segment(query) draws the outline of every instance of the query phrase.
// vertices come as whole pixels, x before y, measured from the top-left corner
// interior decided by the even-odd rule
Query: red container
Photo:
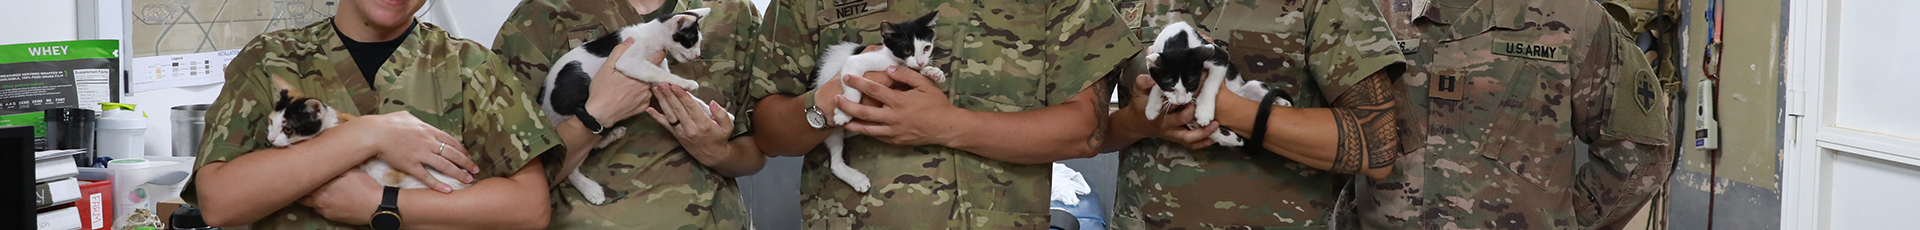
[[[73,205],[78,208],[82,221],[82,230],[112,230],[113,214],[112,209],[114,205],[112,198],[112,191],[113,187],[110,180],[97,181],[91,180],[81,180],[84,184],[80,185],[81,196]]]

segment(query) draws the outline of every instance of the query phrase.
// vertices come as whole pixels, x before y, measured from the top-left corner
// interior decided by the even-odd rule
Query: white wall
[[[71,40],[76,39],[76,6],[74,1],[43,1],[9,0],[0,2],[0,9],[5,9],[5,13],[0,13],[0,31],[0,44],[11,44]]]

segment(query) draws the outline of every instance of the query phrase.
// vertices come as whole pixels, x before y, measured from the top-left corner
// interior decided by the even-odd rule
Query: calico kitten
[[[283,147],[313,138],[326,129],[330,129],[356,118],[354,115],[338,111],[316,98],[307,97],[278,76],[271,76],[272,80],[278,91],[279,97],[273,105],[273,111],[269,116],[268,134],[267,139],[274,147]],[[428,189],[427,185],[407,173],[399,171],[383,161],[376,158],[367,160],[359,168],[374,178],[383,186],[391,186],[406,189]],[[455,190],[471,186],[430,168],[428,171],[434,179],[448,185]]]
[[[1226,50],[1214,42],[1204,41],[1192,27],[1184,22],[1176,22],[1164,27],[1153,44],[1149,48],[1147,57],[1150,62],[1149,74],[1157,86],[1150,93],[1145,115],[1150,119],[1155,119],[1166,105],[1196,104],[1195,119],[1189,126],[1200,127],[1212,122],[1215,115],[1219,88],[1224,84],[1232,86],[1228,89],[1237,95],[1259,101],[1269,91],[1259,81],[1245,80],[1237,71]],[[1245,139],[1223,128],[1209,136],[1222,146],[1235,147],[1244,145]],[[1274,104],[1290,107],[1290,102],[1281,97]]]
[[[820,67],[809,89],[821,87],[830,81],[841,79],[837,76],[851,75],[859,76],[871,71],[882,71],[891,66],[903,66],[916,70],[936,82],[944,82],[946,75],[944,71],[931,66],[932,40],[934,36],[933,27],[938,11],[929,13],[911,21],[899,23],[883,22],[881,26],[883,48],[879,51],[861,53],[866,46],[856,43],[841,43],[830,46],[824,51]],[[835,176],[847,183],[857,192],[866,192],[871,185],[870,179],[864,174],[845,165],[843,154],[845,139],[858,133],[851,133],[843,129],[837,129],[823,142],[831,150],[830,169]],[[842,82],[843,97],[856,103],[860,103],[863,93]],[[836,125],[843,125],[851,121],[851,117],[836,107],[831,121]]]
[[[658,64],[650,63],[647,58],[659,52],[665,52],[677,62],[688,62],[699,58],[703,39],[698,22],[710,12],[710,8],[700,8],[677,13],[669,16],[626,27],[589,41],[573,49],[558,59],[546,78],[538,102],[552,124],[558,124],[576,116],[587,128],[596,129],[607,126],[591,116],[578,116],[586,113],[585,105],[590,93],[590,83],[615,47],[628,38],[636,40],[615,64],[615,68],[628,77],[644,82],[667,83],[691,90],[699,88],[699,82],[670,73],[666,60]],[[603,186],[587,177],[576,169],[568,178],[588,202],[595,205],[604,203],[607,199]],[[612,142],[625,136],[626,127],[616,127],[602,132],[605,138],[594,146],[602,149]]]

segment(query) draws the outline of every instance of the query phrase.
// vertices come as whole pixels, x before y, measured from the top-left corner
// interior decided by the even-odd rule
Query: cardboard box
[[[162,222],[162,223],[169,227],[173,226],[171,222],[172,218],[172,214],[182,206],[187,204],[181,198],[175,198],[174,199],[163,201],[157,204],[157,214]]]

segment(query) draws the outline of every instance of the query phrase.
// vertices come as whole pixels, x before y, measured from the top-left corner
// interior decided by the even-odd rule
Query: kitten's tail
[[[850,57],[859,53],[864,46],[856,43],[841,43],[830,46],[823,51],[822,56],[815,72],[814,78],[810,81],[809,90],[822,86],[840,72],[845,63]]]

